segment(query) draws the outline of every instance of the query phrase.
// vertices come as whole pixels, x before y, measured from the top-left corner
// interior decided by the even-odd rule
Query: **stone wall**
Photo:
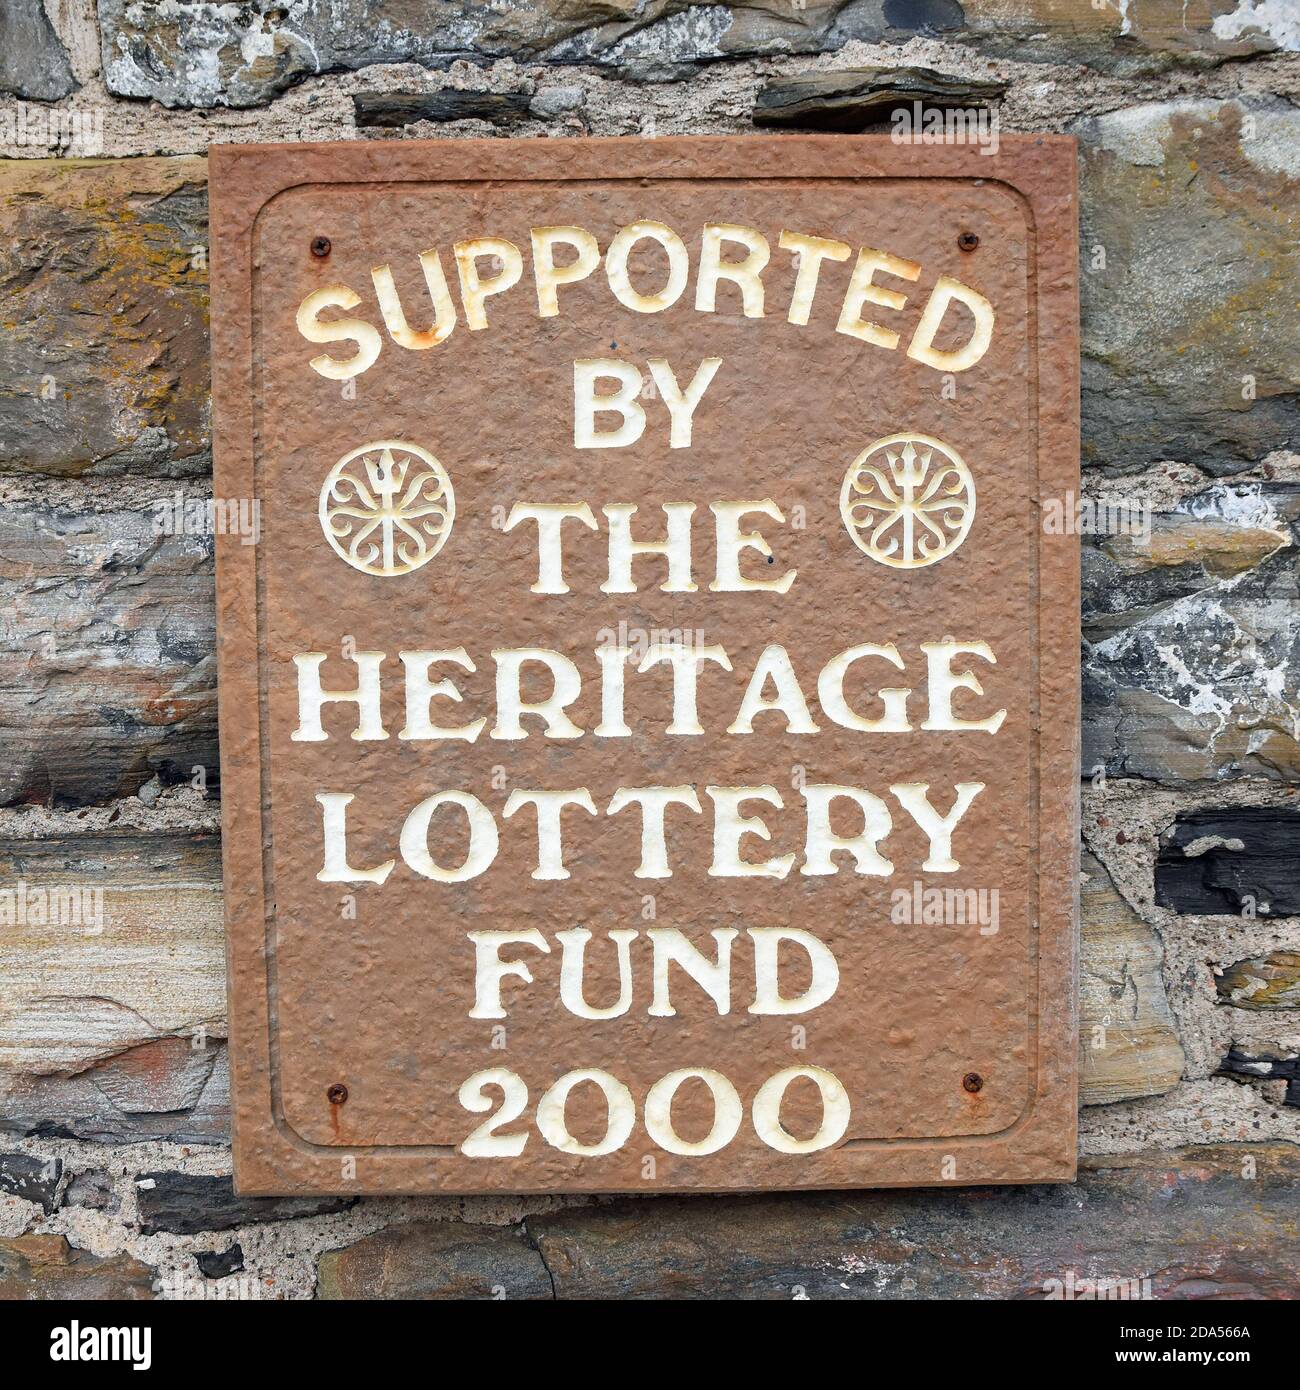
[[[1300,1111],[1300,314],[1300,12],[1290,0],[784,0],[695,5],[683,0],[503,0],[387,6],[376,0],[253,0],[240,6],[95,0],[5,0],[0,32],[0,885],[30,890],[26,918],[0,927],[0,1297],[347,1297],[361,1295],[896,1297],[935,1295],[1039,1296],[1052,1278],[1150,1279],[1156,1297],[1297,1293]],[[205,153],[209,141],[645,135],[870,129],[899,97],[994,106],[1003,130],[1068,131],[1082,145],[1083,497],[1155,510],[1151,539],[1085,534],[1081,1176],[1079,1187],[684,1200],[238,1199],[229,1178],[211,537],[155,534],[156,501],[210,496]]]

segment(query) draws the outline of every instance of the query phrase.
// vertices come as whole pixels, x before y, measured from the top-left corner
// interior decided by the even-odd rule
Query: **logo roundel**
[[[954,552],[967,537],[975,512],[975,485],[970,471],[956,450],[936,439],[917,433],[900,433],[874,442],[850,464],[843,481],[839,511],[856,546],[875,561],[896,568],[917,568],[933,564]]]
[[[355,569],[367,574],[390,577],[412,572],[436,556],[450,535],[455,515],[454,489],[446,470],[432,454],[412,443],[389,440],[364,445],[343,456],[328,473],[320,493],[318,520],[334,552]]]

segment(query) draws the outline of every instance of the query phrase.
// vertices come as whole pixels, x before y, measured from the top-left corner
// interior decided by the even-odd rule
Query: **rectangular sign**
[[[766,139],[558,140],[223,147],[212,152],[217,504],[255,506],[259,532],[219,538],[220,700],[237,1180],[241,1192],[703,1191],[1070,1180],[1074,1174],[1078,581],[1076,540],[1041,522],[1078,484],[1075,154],[1066,138],[1003,137],[999,146],[898,144],[882,136]]]

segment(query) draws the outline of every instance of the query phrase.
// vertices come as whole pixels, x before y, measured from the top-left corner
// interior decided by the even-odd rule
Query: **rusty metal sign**
[[[1078,638],[1076,546],[1042,521],[1078,485],[1075,149],[1064,138],[1003,138],[1000,148],[795,136],[775,139],[367,143],[212,151],[217,500],[255,503],[259,537],[222,536],[219,549],[222,781],[239,1190],[246,1192],[700,1191],[1070,1180],[1075,1162],[1074,904]]]

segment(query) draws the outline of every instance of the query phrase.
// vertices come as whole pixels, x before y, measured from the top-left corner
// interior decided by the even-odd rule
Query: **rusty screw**
[[[970,252],[976,249],[979,244],[979,239],[978,235],[971,232],[962,232],[958,238],[958,248],[964,252]]]
[[[978,1093],[982,1089],[984,1082],[980,1074],[973,1072],[969,1072],[963,1077],[962,1084],[965,1091],[972,1094]]]
[[[331,1105],[342,1105],[348,1100],[349,1092],[347,1086],[341,1083],[334,1083],[327,1088],[327,1099]]]
[[[332,244],[329,238],[322,236],[317,236],[310,242],[310,251],[313,257],[323,259],[329,256],[332,248]]]

